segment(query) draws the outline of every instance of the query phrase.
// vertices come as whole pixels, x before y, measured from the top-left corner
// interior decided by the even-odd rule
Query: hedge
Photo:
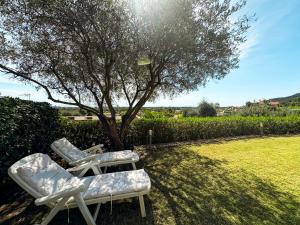
[[[231,137],[249,135],[269,135],[292,134],[300,134],[300,117],[296,116],[289,116],[287,117],[224,117],[202,118],[179,118],[181,119],[169,118],[143,119],[136,120],[132,123],[130,132],[126,140],[127,141],[126,146],[139,145],[148,143],[148,130],[153,130],[152,144],[185,141],[226,137]],[[91,144],[104,143],[109,147],[109,141],[103,132],[98,121],[88,121],[84,122],[70,122],[61,126],[64,131],[65,136],[71,140],[79,146],[86,147],[90,146]]]
[[[60,124],[61,127],[60,134],[61,137],[65,137],[76,146],[81,149],[86,149],[92,146],[100,143],[105,145],[106,148],[110,148],[110,141],[104,131],[99,121],[72,121],[68,119],[61,119]]]
[[[38,103],[5,97],[0,99],[0,175],[3,181],[7,176],[7,170],[10,165],[24,156],[37,152],[51,153],[50,145],[54,140],[62,137],[66,137],[79,148],[84,149],[99,143],[104,143],[107,148],[110,148],[110,142],[103,130],[101,124],[97,121],[73,121],[59,118],[58,110],[52,107],[47,103]],[[160,143],[187,141],[201,139],[205,139],[251,135],[258,135],[262,134],[267,135],[300,134],[300,116],[272,117],[240,117],[223,117],[201,118],[196,117],[188,118],[163,118],[141,119],[136,120],[132,123],[128,137],[126,139],[125,147],[129,149],[135,145],[148,144],[148,130],[153,130],[153,144]]]
[[[58,111],[50,106],[48,103],[39,103],[6,97],[1,97],[0,100],[0,174],[2,183],[6,181],[8,167],[15,162],[25,156],[37,152],[49,152],[49,145],[59,136],[59,131],[60,127]]]
[[[134,121],[135,140],[139,140],[143,144],[147,143],[147,131],[151,129],[153,132],[153,143],[162,143],[182,141],[187,141],[201,139],[207,139],[225,137],[229,137],[249,135],[262,135],[260,134],[269,135],[292,134],[300,133],[300,117],[296,116],[289,117],[225,117],[203,118],[193,118],[171,119],[140,120]]]

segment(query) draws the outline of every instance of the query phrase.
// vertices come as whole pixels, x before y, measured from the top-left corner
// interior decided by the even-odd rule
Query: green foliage
[[[300,133],[300,117],[294,116],[290,116],[286,117],[223,117],[203,118],[195,117],[176,119],[146,119],[134,121],[132,128],[135,141],[139,144],[147,144],[147,131],[151,129],[153,132],[153,143],[162,143],[182,141],[187,141],[201,139],[205,139],[225,137],[231,137],[247,135],[258,135],[263,134],[267,135],[292,134]],[[259,127],[262,122],[263,127]]]
[[[79,112],[80,116],[85,116],[87,113],[85,110],[81,109],[79,109]]]
[[[247,101],[245,105],[247,106],[245,107],[249,107],[253,105],[252,104],[250,101]]]
[[[252,105],[245,107],[240,110],[239,113],[242,116],[269,116],[275,114],[276,110],[275,108],[265,105]]]
[[[99,143],[105,144],[105,146],[109,148],[110,147],[110,143],[109,139],[105,133],[100,122],[98,121],[71,121],[67,119],[61,119],[60,123],[61,129],[61,137],[65,137],[73,143],[73,144],[81,149],[85,149],[97,144],[101,144]]]
[[[59,111],[60,115],[65,116],[91,116],[94,115],[90,112],[89,111],[78,108],[72,107],[65,107],[63,108],[59,108]]]
[[[292,106],[300,106],[300,97],[295,97],[297,98],[293,98],[292,101],[291,99],[287,105]]]
[[[2,97],[0,100],[0,135],[0,175],[3,179],[2,182],[4,182],[7,175],[7,171],[8,167],[21,158],[27,155],[37,152],[49,152],[50,144],[57,138],[59,130],[58,111],[50,106],[48,103],[39,103],[6,97]]]
[[[182,112],[183,117],[195,117],[199,116],[197,111],[192,109],[187,109],[183,110],[183,114]]]
[[[166,118],[172,117],[174,116],[174,112],[172,112],[172,110],[157,111],[149,110],[144,110],[143,113],[143,118],[148,119]]]
[[[231,117],[191,117],[175,119],[177,118],[156,118],[135,120],[131,126],[129,133],[126,139],[127,143],[125,143],[126,146],[146,144],[148,143],[148,131],[153,129],[153,143],[163,143],[185,141],[226,137],[231,137],[247,135],[259,135],[263,134],[268,135],[293,134],[300,133],[300,117],[296,116],[276,117],[249,117],[233,116]],[[108,148],[110,147],[110,142],[103,131],[99,122],[95,121],[82,121],[78,122],[74,121],[66,121],[61,124],[63,132],[62,136],[64,136],[71,140],[75,145],[81,148],[85,148],[98,143],[105,143]],[[261,127],[261,122],[263,126]]]
[[[61,115],[64,116],[72,116],[74,115],[70,112],[68,111],[65,111],[61,112]]]
[[[217,113],[215,107],[211,104],[207,103],[209,102],[203,101],[199,104],[198,109],[199,116],[206,117],[212,117],[217,115]]]
[[[202,101],[197,108],[198,109],[187,109],[183,110],[183,114],[182,112],[183,117],[212,117],[217,115],[217,113],[216,108],[220,106],[219,105],[218,103],[214,104],[211,104],[205,101]]]
[[[252,106],[242,108],[238,113],[239,115],[244,116],[283,116],[300,115],[300,111],[295,110],[291,110],[285,107],[274,107],[266,105],[250,105]]]

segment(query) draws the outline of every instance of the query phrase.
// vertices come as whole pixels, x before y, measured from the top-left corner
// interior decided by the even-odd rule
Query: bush
[[[134,139],[137,144],[147,144],[147,133],[149,129],[153,130],[153,143],[162,143],[194,140],[227,137],[231,137],[247,135],[258,135],[262,134],[269,135],[294,134],[300,134],[300,117],[294,116],[287,117],[225,117],[203,118],[195,118],[169,119],[162,119],[148,120],[146,119],[133,121],[132,129],[134,132]]]
[[[289,115],[288,109],[286,108],[281,108],[279,107],[277,108],[266,105],[250,105],[252,106],[242,108],[239,113],[242,116],[285,116]]]
[[[212,117],[217,115],[216,108],[215,110],[214,106],[205,101],[203,101],[199,104],[198,109],[199,116],[206,117]]]
[[[58,111],[50,106],[48,103],[39,103],[6,97],[0,97],[0,134],[1,132],[0,141],[0,174],[3,179],[2,182],[6,182],[7,173],[7,169],[15,162],[25,156],[36,152],[49,153],[50,145],[59,135],[59,122]]]
[[[250,105],[252,106],[244,107],[236,114],[243,116],[276,116],[280,117],[289,116],[293,116],[300,115],[300,110],[290,109],[286,107],[274,107],[267,105]]]
[[[60,125],[61,129],[60,133],[61,137],[65,137],[77,147],[81,149],[85,149],[97,144],[105,144],[105,148],[110,148],[110,142],[106,134],[105,134],[101,124],[99,121],[72,121],[68,119],[61,119]]]
[[[77,147],[81,149],[86,149],[94,145],[99,144],[104,144],[105,149],[112,149],[112,145],[100,122],[98,121],[73,121],[62,117],[60,124],[61,129],[60,130],[60,138],[65,137]],[[132,149],[134,143],[138,143],[138,141],[132,140],[134,131],[131,127],[130,133],[127,137],[123,146],[127,149]]]
[[[163,118],[167,118],[174,117],[174,113],[171,111],[157,111],[149,110],[145,110],[143,111],[143,115],[142,117],[146,119],[150,119]]]
[[[184,118],[185,117],[198,117],[199,115],[197,111],[195,110],[189,109],[185,109],[187,110],[184,110],[182,114]]]
[[[68,111],[65,111],[61,112],[61,115],[64,116],[70,116],[74,115],[70,112]]]
[[[153,129],[153,135],[152,144],[162,143],[188,141],[202,139],[206,139],[228,137],[232,137],[248,135],[259,135],[263,134],[268,135],[295,134],[300,134],[300,117],[296,116],[278,117],[245,117],[238,116],[234,117],[190,117],[177,119],[173,118],[139,119],[134,121],[131,126],[130,131],[126,139],[125,148],[130,148],[134,145],[148,144],[148,131]],[[94,144],[101,143],[105,143],[108,148],[110,147],[109,139],[107,138],[98,121],[87,121],[83,122],[69,121],[62,125],[64,132],[63,136],[65,136],[77,146],[81,148],[86,148]]]

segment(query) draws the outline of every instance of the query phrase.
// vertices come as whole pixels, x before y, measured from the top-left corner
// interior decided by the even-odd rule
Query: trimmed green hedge
[[[182,118],[178,119],[170,118],[142,119],[134,121],[128,136],[126,146],[139,145],[148,143],[148,130],[153,130],[153,144],[162,143],[186,141],[201,139],[207,139],[225,137],[231,137],[249,135],[263,135],[300,134],[300,117],[296,116],[291,116],[287,117],[223,117],[201,118]],[[84,122],[69,122],[66,124],[62,124],[64,135],[77,145],[83,148],[99,143],[104,143],[109,147],[109,141],[106,137],[101,128],[101,125],[96,121],[86,121]]]
[[[61,129],[60,133],[61,137],[65,137],[76,146],[81,149],[86,149],[92,146],[100,143],[105,145],[108,149],[110,146],[110,142],[106,134],[105,134],[99,121],[72,121],[68,119],[61,119],[60,125]]]
[[[4,183],[7,176],[7,169],[15,162],[25,156],[37,152],[49,152],[49,146],[59,135],[60,126],[59,121],[58,110],[54,109],[47,103],[39,103],[6,97],[2,97],[0,100],[0,175]]]
[[[294,116],[289,117],[225,117],[203,118],[193,118],[171,119],[140,120],[134,122],[135,139],[139,140],[143,143],[146,143],[147,131],[151,129],[153,132],[153,143],[162,143],[203,139],[207,139],[225,137],[229,137],[249,135],[258,135],[262,134],[267,135],[274,134],[272,135],[287,134],[295,134],[300,133],[300,117]]]

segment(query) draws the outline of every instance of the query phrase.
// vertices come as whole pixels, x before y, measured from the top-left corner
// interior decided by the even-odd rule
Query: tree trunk
[[[115,119],[111,118],[108,118],[101,115],[98,116],[108,136],[109,137],[114,151],[119,151],[124,150],[124,145],[123,141],[124,141],[121,137],[119,132],[117,123],[116,123]]]
[[[120,136],[117,128],[113,127],[112,128],[111,130],[110,128],[110,138],[113,145],[115,151],[119,151],[124,150],[124,145],[123,141]]]

